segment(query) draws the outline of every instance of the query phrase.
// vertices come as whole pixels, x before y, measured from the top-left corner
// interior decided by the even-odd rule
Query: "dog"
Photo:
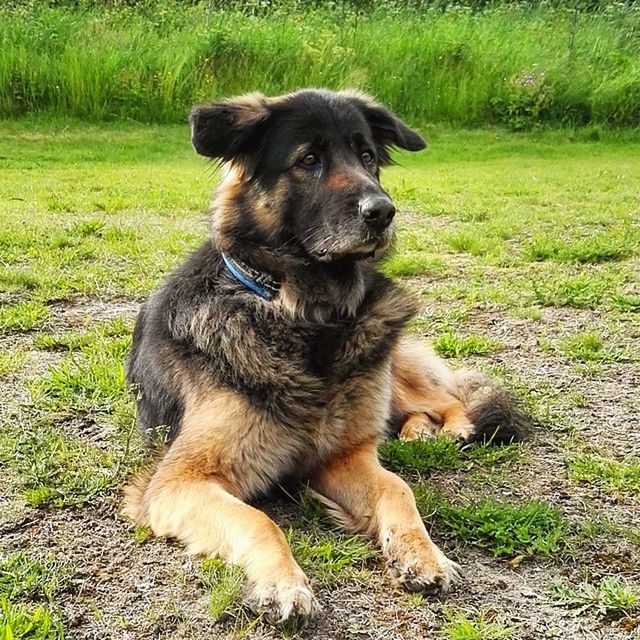
[[[223,164],[224,176],[215,194],[210,221],[210,238],[146,300],[137,319],[127,369],[128,380],[137,392],[137,422],[157,450],[157,462],[126,488],[124,513],[137,524],[150,527],[156,536],[178,538],[192,553],[218,557],[241,566],[246,574],[246,601],[253,610],[275,623],[307,619],[319,610],[308,579],[294,559],[280,528],[250,502],[284,482],[305,482],[347,529],[372,537],[379,544],[393,578],[411,592],[446,592],[460,570],[430,539],[408,484],[379,464],[376,450],[381,438],[394,434],[406,439],[444,434],[467,441],[489,437],[498,443],[518,439],[525,421],[499,383],[476,372],[452,372],[426,345],[402,335],[404,327],[417,310],[412,299],[377,269],[378,261],[392,245],[395,205],[380,183],[380,167],[390,164],[393,147],[416,152],[426,147],[423,138],[389,110],[362,93],[304,90],[273,98],[253,94],[195,107],[190,116],[193,146],[198,153]]]

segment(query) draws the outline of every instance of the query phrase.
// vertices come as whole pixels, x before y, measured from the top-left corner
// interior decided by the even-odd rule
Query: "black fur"
[[[170,442],[179,432],[187,388],[196,391],[209,383],[238,391],[258,411],[264,412],[286,427],[298,429],[324,408],[336,386],[353,376],[373,371],[387,358],[401,330],[414,311],[413,305],[390,280],[378,273],[371,255],[385,250],[391,240],[391,229],[373,230],[362,221],[358,208],[362,196],[384,193],[377,177],[380,164],[388,161],[388,147],[424,148],[422,139],[388,111],[361,96],[320,91],[306,91],[275,99],[253,96],[196,108],[191,115],[193,145],[200,154],[232,162],[241,177],[229,188],[232,196],[217,198],[212,214],[212,237],[149,298],[138,318],[126,375],[137,389],[139,424],[146,433],[165,435]],[[235,280],[225,268],[220,256],[223,250],[283,283],[299,302],[295,312],[288,312],[280,305],[264,301]],[[320,164],[310,170],[299,161],[307,154],[317,154]],[[365,150],[373,155],[373,163],[365,162]]]

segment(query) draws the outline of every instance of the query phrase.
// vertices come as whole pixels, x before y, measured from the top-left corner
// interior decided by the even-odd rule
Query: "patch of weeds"
[[[10,351],[9,349],[5,351],[0,351],[0,379],[6,378],[13,375],[18,371],[19,371],[25,359],[25,355],[24,352],[17,350]]]
[[[102,237],[106,224],[104,221],[95,219],[85,220],[74,225],[70,231],[72,236],[76,236],[88,237],[92,236],[97,237]]]
[[[142,545],[152,538],[152,530],[148,527],[141,526],[137,526],[133,533],[133,539],[138,545]]]
[[[640,496],[640,462],[634,461],[622,462],[592,454],[580,454],[568,460],[569,476],[572,480],[594,484],[601,486],[608,491],[618,493],[628,493]]]
[[[582,308],[593,308],[599,305],[612,290],[617,283],[617,278],[610,275],[586,272],[568,276],[562,274],[550,275],[545,278],[537,278],[531,282],[537,303],[543,306],[548,306]]]
[[[517,627],[507,624],[503,617],[493,610],[479,610],[445,609],[446,624],[440,630],[440,637],[449,640],[500,640],[513,637]]]
[[[294,556],[306,573],[317,581],[326,585],[335,583],[339,579],[358,574],[366,569],[371,560],[378,557],[378,553],[369,541],[362,537],[354,535],[350,536],[335,532],[312,533],[289,529],[287,533],[287,538],[291,546]]]
[[[500,343],[480,335],[459,335],[449,328],[439,335],[433,341],[433,347],[439,354],[445,357],[451,357],[462,358],[474,355],[487,355],[501,348]]]
[[[324,506],[319,500],[315,498],[312,491],[303,491],[294,496],[290,496],[296,504],[294,516],[291,523],[294,528],[300,528],[317,526],[326,517],[326,511]]]
[[[117,485],[120,477],[120,465],[115,459],[113,453],[64,436],[52,427],[42,426],[28,430],[3,430],[0,440],[0,469],[6,467],[15,473],[19,485],[22,489],[27,503],[36,507],[46,506],[56,508],[72,506],[87,503],[95,494]]]
[[[426,517],[433,517],[467,543],[491,550],[496,556],[507,557],[518,555],[549,555],[560,550],[567,533],[567,526],[558,509],[540,501],[533,501],[515,505],[490,499],[459,505],[453,504],[440,495],[428,491],[421,485],[416,485],[414,491],[419,510]]]
[[[625,259],[633,254],[630,235],[611,231],[602,234],[590,236],[571,241],[547,236],[536,238],[525,248],[525,259],[532,261],[540,261],[553,260],[559,262],[572,262],[586,264],[594,264]]]
[[[112,338],[121,338],[125,339],[130,335],[132,330],[130,324],[119,318],[99,324],[86,331],[71,331],[59,334],[42,333],[34,337],[34,346],[39,349],[50,351],[68,351],[89,350]]]
[[[578,408],[585,408],[589,406],[587,399],[580,393],[578,391],[572,390],[567,393],[567,399],[568,403],[571,407]]]
[[[6,597],[0,596],[0,637],[4,640],[64,640],[64,632],[61,624],[45,606],[29,607],[23,604],[13,604]]]
[[[580,613],[590,610],[600,615],[620,617],[627,616],[640,611],[640,592],[619,576],[605,577],[596,584],[587,581],[572,587],[562,584],[555,584],[552,589],[552,595],[563,605],[579,609]]]
[[[87,411],[98,411],[113,412],[129,400],[126,391],[124,363],[130,347],[130,336],[113,337],[99,336],[86,342],[80,337],[69,338],[68,344],[74,345],[77,350],[72,352],[59,364],[51,367],[47,375],[35,381],[31,386],[34,403],[44,405],[48,410]]]
[[[0,306],[0,334],[7,334],[17,332],[26,332],[31,331],[42,326],[50,314],[48,307],[38,302],[27,301],[11,305]]]
[[[201,577],[204,587],[211,593],[210,606],[210,613],[215,621],[231,618],[235,619],[244,615],[242,603],[242,595],[245,578],[244,572],[238,567],[224,562],[216,558],[203,560]]]
[[[55,594],[65,587],[69,577],[66,567],[53,559],[38,560],[22,552],[4,558],[0,558],[0,595],[4,596],[9,600],[46,600],[51,602]]]
[[[560,349],[566,356],[571,358],[576,361],[585,363],[598,362],[598,363],[623,361],[629,357],[624,353],[617,353],[605,345],[605,341],[596,333],[592,331],[578,334],[560,342]]]
[[[462,229],[455,232],[444,234],[443,239],[449,246],[457,252],[470,254],[474,256],[480,256],[493,255],[499,253],[498,248],[501,248],[499,239],[495,238],[491,238],[480,234],[476,229],[470,230],[466,229]]]
[[[446,269],[444,263],[439,257],[422,252],[415,252],[409,251],[395,254],[385,261],[384,268],[384,272],[391,277],[396,277],[426,275],[442,275]]]
[[[516,444],[494,445],[490,442],[484,443],[468,445],[462,449],[465,458],[482,464],[483,466],[492,468],[518,461],[522,457],[526,450],[526,445],[520,444]]]
[[[595,544],[599,538],[606,538],[616,540],[623,538],[631,544],[640,547],[640,530],[636,527],[622,525],[606,517],[597,516],[581,522],[579,529],[576,534],[576,539],[582,541],[588,541]],[[598,547],[602,547],[602,543],[598,542]]]
[[[414,470],[427,471],[459,468],[462,455],[459,445],[452,438],[440,437],[420,439],[406,442],[395,439],[389,439],[380,446],[379,451],[380,458],[385,465],[392,470],[401,471]]]
[[[482,444],[471,444],[462,447],[451,438],[443,436],[436,438],[426,438],[406,442],[394,439],[390,439],[383,443],[379,449],[379,455],[384,464],[392,470],[401,471],[418,471],[425,472],[441,470],[453,470],[476,463],[486,466],[491,467],[515,461],[522,455],[523,445],[515,444],[495,446],[490,443]]]
[[[619,309],[623,311],[636,312],[640,312],[640,297],[630,295],[620,294],[612,297],[611,303],[613,307]]]

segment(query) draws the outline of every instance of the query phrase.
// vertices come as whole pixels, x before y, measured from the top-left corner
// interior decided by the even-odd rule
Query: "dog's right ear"
[[[195,107],[191,112],[189,119],[191,127],[192,144],[197,153],[204,156],[229,161],[244,153],[248,153],[259,141],[260,133],[270,114],[267,98],[260,94],[251,94],[241,97]]]

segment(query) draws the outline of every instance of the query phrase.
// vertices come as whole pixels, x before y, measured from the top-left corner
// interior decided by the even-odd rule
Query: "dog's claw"
[[[268,622],[276,626],[292,624],[296,626],[304,625],[306,621],[314,617],[320,612],[321,608],[311,589],[308,584],[282,583],[271,583],[262,585],[255,584],[248,588],[245,597],[245,602],[257,615],[263,615]]]
[[[459,579],[461,572],[461,567],[455,562],[446,557],[442,552],[428,537],[418,538],[410,535],[405,542],[401,536],[389,548],[389,558],[387,565],[389,572],[394,579],[408,591],[422,593],[431,595],[448,591],[452,583]]]

